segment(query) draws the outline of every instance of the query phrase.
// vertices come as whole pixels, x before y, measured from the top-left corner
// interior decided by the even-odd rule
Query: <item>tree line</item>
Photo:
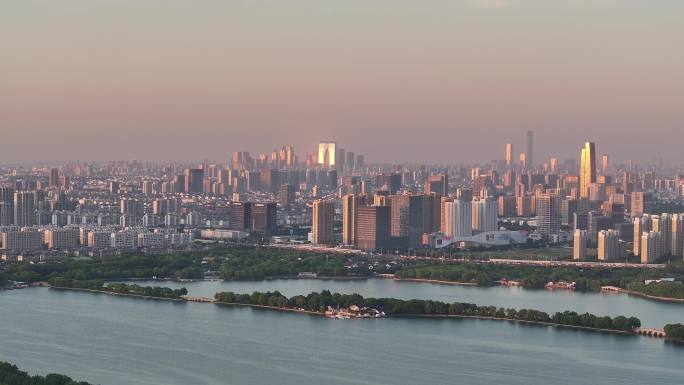
[[[540,322],[569,326],[574,326],[622,331],[631,331],[641,326],[639,318],[620,316],[614,317],[593,315],[589,313],[581,314],[572,311],[558,312],[552,315],[542,311],[531,309],[524,309],[500,308],[493,306],[480,306],[470,303],[448,303],[437,301],[412,299],[406,300],[391,298],[365,298],[359,294],[345,294],[335,293],[325,290],[319,293],[314,292],[307,295],[299,295],[288,298],[278,291],[270,292],[254,292],[250,294],[239,294],[231,292],[222,292],[214,294],[217,302],[257,305],[293,309],[300,309],[316,312],[324,312],[328,306],[345,308],[354,305],[373,308],[384,311],[388,315],[408,315],[461,316],[491,317],[512,320]]]
[[[684,340],[684,324],[678,323],[676,324],[669,324],[665,325],[664,330],[667,336],[671,338],[680,340]]]
[[[16,366],[6,362],[0,362],[0,385],[91,385],[90,383],[84,382],[78,382],[65,375],[57,374],[49,374],[46,376],[32,376],[21,370]]]
[[[546,267],[464,263],[460,264],[425,265],[406,268],[396,273],[399,278],[410,278],[440,280],[459,282],[474,283],[482,286],[495,285],[497,281],[505,279],[519,281],[523,287],[535,289],[544,287],[548,281],[571,281],[576,283],[576,289],[590,291],[600,291],[602,286],[614,286],[626,288],[631,284],[643,283],[644,280],[665,277],[663,276],[673,277],[679,280],[684,280],[684,267],[676,265],[669,266],[665,270],[629,269],[583,269],[572,266]],[[678,295],[684,295],[684,290],[680,285],[681,293],[675,294],[676,287],[670,287],[662,296],[677,298]]]
[[[122,294],[129,294],[150,297],[178,299],[188,294],[187,288],[173,289],[167,287],[151,286],[143,286],[135,284],[119,283],[109,283],[105,286],[102,280],[74,280],[61,277],[49,279],[49,284],[54,287],[63,288],[73,288],[94,290],[106,292],[110,292]]]
[[[684,283],[678,282],[667,282],[653,283],[646,285],[640,281],[631,282],[627,287],[628,289],[633,291],[652,296],[679,299],[684,299]]]
[[[60,277],[84,281],[96,279],[106,280],[151,278],[200,279],[204,277],[205,272],[211,271],[227,280],[252,280],[270,277],[289,277],[296,276],[301,272],[314,272],[321,276],[358,276],[369,277],[376,273],[395,272],[386,269],[385,264],[381,264],[375,269],[367,269],[367,258],[355,255],[330,255],[314,252],[250,246],[237,248],[228,247],[202,251],[164,254],[147,254],[135,253],[112,256],[95,257],[88,259],[62,258],[38,264],[18,263],[9,265],[6,275],[7,279],[25,282],[47,281],[52,278]]]

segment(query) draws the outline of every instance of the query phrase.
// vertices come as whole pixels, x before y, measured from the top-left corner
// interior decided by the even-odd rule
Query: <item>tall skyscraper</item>
[[[528,159],[526,153],[525,154],[524,152],[519,154],[519,168],[522,170],[526,169],[528,166]]]
[[[247,169],[251,168],[252,164],[252,159],[249,152],[235,151],[237,152],[233,152],[231,159],[231,168],[234,170],[238,170]]]
[[[556,193],[543,193],[536,197],[536,210],[538,222],[537,230],[541,235],[548,236],[560,233],[562,219],[561,214],[561,201],[560,196]]]
[[[287,146],[286,149],[286,165],[289,167],[294,167],[296,164],[296,159],[293,146]]]
[[[640,245],[641,243],[641,250],[640,252],[641,262],[645,264],[651,263],[655,263],[661,255],[661,251],[660,247],[662,243],[661,234],[656,231],[650,231],[648,232],[644,232],[641,236]]]
[[[434,196],[425,194],[403,194],[391,196],[391,236],[399,238],[406,238],[409,248],[413,248],[417,247],[421,244],[423,234],[432,232],[434,208],[433,202]]]
[[[672,238],[671,255],[677,257],[684,257],[684,214],[674,214],[672,217]]]
[[[277,207],[276,203],[270,202],[268,203],[252,203],[251,214],[252,212],[251,228],[254,232],[258,232],[266,234],[271,234],[277,229]]]
[[[587,251],[587,230],[575,229],[573,239],[573,260],[582,260],[586,259]]]
[[[346,165],[349,170],[353,170],[355,166],[355,153],[350,151],[349,150],[346,154]]]
[[[622,254],[620,248],[619,233],[614,230],[602,230],[598,232],[598,259],[605,262],[611,262],[616,261],[620,259]]]
[[[265,169],[260,172],[260,185],[261,191],[265,192],[274,193],[272,194],[278,193],[281,186],[281,177],[279,169]]]
[[[359,249],[368,251],[373,250],[386,248],[390,247],[391,219],[390,206],[362,206],[357,209],[356,237],[356,245]]]
[[[31,226],[35,224],[35,193],[31,191],[20,191],[14,193],[13,210],[14,208],[14,224],[18,226]]]
[[[595,144],[592,142],[586,142],[581,151],[580,180],[580,197],[589,197],[589,189],[591,184],[596,182],[596,163]]]
[[[5,226],[13,224],[14,218],[14,188],[10,187],[0,187],[0,226]]]
[[[608,175],[609,173],[609,155],[605,154],[603,154],[602,157],[602,168],[601,166],[602,175]]]
[[[637,217],[642,215],[646,213],[648,204],[650,203],[650,194],[646,193],[642,191],[635,191],[631,193],[631,200],[630,209],[632,217]]]
[[[296,193],[296,187],[291,184],[283,184],[280,189],[279,196],[279,200],[282,207],[288,207],[295,203]]]
[[[229,229],[233,230],[242,231],[250,231],[252,227],[252,202],[229,202],[228,213]]]
[[[660,256],[664,255],[667,256],[671,255],[672,240],[672,219],[671,215],[667,213],[664,213],[659,216],[656,215],[652,216],[652,230],[660,233],[661,240],[660,251]]]
[[[204,169],[195,168],[197,169],[187,169],[185,175],[185,192],[190,193],[203,193]]]
[[[318,163],[325,167],[335,167],[337,163],[336,161],[337,153],[337,147],[336,142],[320,142],[318,150]]]
[[[369,203],[369,199],[367,195],[349,194],[342,197],[343,205],[343,244],[350,246],[354,246],[356,243],[356,223],[359,207],[367,205]]]
[[[512,143],[507,143],[506,145],[505,160],[507,168],[512,166],[513,156],[513,147]]]
[[[472,204],[470,201],[458,200],[445,202],[445,235],[452,237],[467,237],[472,235]]]
[[[335,205],[334,201],[330,200],[316,200],[313,202],[312,217],[312,242],[315,244],[331,245],[335,243],[334,233],[333,229]]]
[[[498,205],[496,201],[491,198],[474,198],[472,202],[472,230],[479,232],[486,232],[498,230]]]
[[[448,178],[447,174],[442,173],[444,174],[430,175],[425,183],[424,192],[427,194],[435,193],[441,196],[448,196]]]
[[[58,168],[52,168],[50,169],[49,180],[49,187],[59,187],[60,183],[60,179],[59,170]]]
[[[550,172],[553,174],[557,174],[558,172],[558,159],[556,158],[550,158],[549,163]]]
[[[533,131],[528,129],[527,134],[527,141],[526,152],[527,164],[530,168],[534,168],[533,147]]]
[[[633,220],[633,230],[634,228],[633,237],[633,253],[635,256],[640,255],[641,249],[641,241],[643,233],[651,231],[652,227],[651,219],[649,215],[645,215],[640,217],[635,217]]]

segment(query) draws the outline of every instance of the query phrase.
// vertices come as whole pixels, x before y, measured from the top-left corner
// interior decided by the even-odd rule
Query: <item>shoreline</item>
[[[128,297],[142,299],[146,299],[188,303],[191,302],[206,303],[221,306],[249,308],[259,310],[275,311],[279,312],[301,314],[320,317],[324,317],[326,313],[294,308],[286,308],[264,305],[226,302],[222,302],[214,300],[208,301],[195,301],[189,298],[175,298],[155,297],[129,293],[118,293],[110,291],[93,289],[60,287],[46,286],[50,289],[54,289],[66,291],[72,291]],[[538,326],[544,326],[602,333],[607,333],[625,335],[639,336],[640,334],[633,331],[627,331],[611,329],[605,329],[582,326],[560,324],[549,322],[536,321],[497,317],[470,315],[444,314],[388,314],[384,318],[429,318],[446,319],[450,318],[492,321],[499,321],[512,322],[520,324]]]
[[[303,314],[315,316],[325,317],[325,313],[293,308],[284,308],[273,306],[252,304],[248,304],[227,302],[214,301],[213,304],[221,306],[236,307],[242,307],[255,309],[260,310],[266,310],[283,312]]]
[[[461,282],[457,281],[435,280],[431,279],[409,278],[397,278],[399,277],[390,278],[376,277],[379,279],[388,279],[396,281],[428,283],[434,284],[445,285],[470,286],[475,286],[487,288],[491,286],[484,286],[474,282]]]
[[[494,321],[504,321],[536,326],[548,326],[552,327],[604,333],[610,333],[624,335],[638,336],[639,334],[633,331],[626,331],[614,329],[605,329],[582,326],[560,324],[549,322],[522,320],[511,318],[507,318],[484,316],[462,315],[448,315],[432,314],[428,315],[416,314],[402,314],[398,315],[389,315],[386,317],[395,318],[449,318],[470,319]]]
[[[159,278],[126,278],[102,280],[105,282],[137,282],[142,281],[182,283],[195,282],[253,282],[283,280],[320,280],[349,281],[357,281],[377,279],[384,280],[390,280],[398,282],[406,282],[427,283],[441,285],[466,286],[471,287],[490,288],[500,285],[483,285],[473,282],[466,282],[413,278],[385,277],[378,276],[370,277],[366,277],[322,276],[313,278],[293,276],[288,276],[284,277],[267,277],[262,279],[246,280],[230,280],[213,278],[193,279]],[[577,290],[581,293],[590,293],[614,295],[615,294],[625,294],[665,303],[684,303],[684,299],[655,296],[626,289],[620,288],[620,292],[610,292],[586,290]],[[0,288],[4,290],[21,289],[19,288]],[[522,287],[525,290],[535,290]]]
[[[130,297],[142,299],[161,300],[179,302],[189,302],[182,298],[173,298],[161,297],[147,296],[139,294],[129,293],[119,293],[111,291],[106,290],[102,290],[81,288],[59,287],[55,286],[43,286],[49,289],[53,289],[67,291],[75,291],[91,293],[113,295],[115,296]]]
[[[659,302],[680,303],[684,303],[684,299],[678,298],[663,297],[655,296],[631,290],[624,289],[620,292],[630,295],[647,299],[654,300]]]

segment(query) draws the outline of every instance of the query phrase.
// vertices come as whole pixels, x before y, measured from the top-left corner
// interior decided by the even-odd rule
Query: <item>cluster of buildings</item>
[[[526,134],[525,151],[515,156],[513,144],[506,144],[504,158],[483,164],[436,166],[421,165],[366,163],[363,155],[340,148],[336,142],[323,142],[300,158],[290,146],[255,156],[245,151],[234,151],[226,163],[163,164],[123,161],[96,163],[81,162],[52,167],[6,167],[0,169],[0,251],[8,258],[34,254],[115,252],[119,250],[188,247],[206,241],[255,241],[267,238],[367,250],[413,249],[423,247],[508,246],[574,242],[575,259],[591,258],[596,250],[600,260],[617,261],[637,255],[647,264],[666,256],[682,256],[682,214],[653,215],[659,212],[683,213],[684,181],[677,170],[650,167],[640,168],[634,163],[612,166],[607,155],[597,158],[595,143],[584,143],[578,159],[534,161],[534,139],[531,131]]]

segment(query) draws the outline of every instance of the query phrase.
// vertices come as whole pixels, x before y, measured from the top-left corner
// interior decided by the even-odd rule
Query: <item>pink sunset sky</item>
[[[335,140],[344,148],[364,153],[369,161],[480,162],[503,158],[505,142],[514,142],[516,153],[523,149],[525,130],[535,130],[535,159],[577,157],[582,141],[595,140],[599,154],[609,153],[613,159],[650,162],[661,157],[667,162],[684,164],[684,1],[678,0],[528,0],[324,0],[181,1],[177,0],[10,0],[3,3],[0,21],[0,163],[27,161],[127,159],[158,160],[225,160],[230,151],[245,149],[257,154],[290,143],[301,157],[320,140]]]

